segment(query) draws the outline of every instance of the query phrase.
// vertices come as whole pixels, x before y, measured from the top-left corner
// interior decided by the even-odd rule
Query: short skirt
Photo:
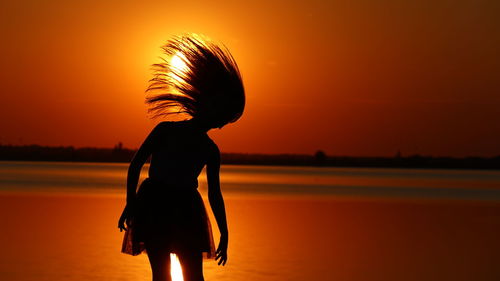
[[[196,187],[172,186],[147,178],[141,184],[137,193],[136,205],[131,216],[130,224],[125,232],[122,247],[122,252],[127,254],[138,255],[146,251],[146,247],[160,247],[174,253],[186,251],[193,252],[201,252],[204,258],[214,258],[215,250],[211,225],[203,201]]]

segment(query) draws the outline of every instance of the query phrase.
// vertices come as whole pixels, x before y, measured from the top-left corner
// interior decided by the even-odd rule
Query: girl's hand
[[[228,236],[226,235],[221,235],[220,241],[216,253],[216,262],[218,259],[218,265],[225,265],[227,261],[227,256],[228,240]]]
[[[131,214],[129,205],[126,205],[121,215],[118,223],[118,227],[120,230],[121,233],[124,229],[125,230],[125,232],[130,225]],[[126,223],[126,227],[125,225]]]

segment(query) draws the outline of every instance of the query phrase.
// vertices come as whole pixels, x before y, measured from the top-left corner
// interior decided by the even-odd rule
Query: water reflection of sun
[[[182,270],[178,257],[174,254],[170,254],[171,266],[171,275],[172,281],[181,281],[185,280],[183,278]]]

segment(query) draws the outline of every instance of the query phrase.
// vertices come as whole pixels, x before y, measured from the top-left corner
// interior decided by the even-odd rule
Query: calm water
[[[223,165],[221,169],[221,183],[225,194],[303,195],[363,196],[369,197],[459,199],[470,200],[500,200],[500,171],[454,170],[397,169],[363,168],[335,168]],[[23,162],[0,162],[0,190],[27,191],[89,191],[101,193],[124,193],[128,164],[106,163]],[[206,179],[204,171],[199,180],[199,187],[202,192],[206,191]],[[147,165],[143,169],[142,178],[147,176]]]
[[[225,196],[230,233],[228,265],[221,269],[211,260],[204,263],[206,280],[319,281],[410,280],[500,280],[500,240],[500,171],[330,168],[243,166],[225,166],[221,170],[222,189]],[[97,280],[151,280],[147,256],[132,257],[120,253],[122,235],[115,226],[124,202],[127,164],[113,164],[42,162],[0,162],[0,242],[3,251],[0,257],[0,280],[38,281]],[[199,178],[200,193],[206,199],[206,180],[204,176]],[[215,238],[219,237],[212,216]],[[141,177],[146,177],[146,167]]]

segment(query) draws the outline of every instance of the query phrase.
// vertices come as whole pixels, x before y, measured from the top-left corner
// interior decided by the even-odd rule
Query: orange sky
[[[247,93],[247,108],[241,120],[211,134],[224,152],[272,153],[313,153],[320,148],[330,155],[394,155],[399,148],[404,155],[412,154],[461,156],[474,155],[491,156],[500,154],[500,26],[498,1],[357,1],[350,3],[327,1],[162,1],[87,1],[3,1],[0,5],[1,58],[0,63],[0,143],[111,147],[121,140],[126,147],[137,147],[157,121],[147,120],[144,93],[151,74],[150,65],[158,61],[161,45],[172,35],[188,32],[201,33],[223,42],[229,47],[240,66]]]

